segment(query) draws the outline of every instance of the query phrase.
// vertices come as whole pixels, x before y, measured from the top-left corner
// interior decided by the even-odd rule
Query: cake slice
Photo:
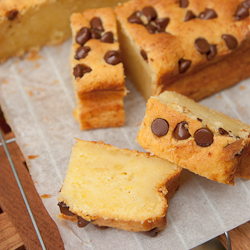
[[[125,85],[124,69],[121,60],[117,35],[116,17],[114,11],[110,8],[102,8],[100,9],[93,9],[87,10],[83,13],[74,13],[71,17],[71,23],[73,38],[73,43],[71,49],[70,62],[73,81],[72,79],[76,100],[76,107],[74,115],[83,130],[88,129],[108,127],[116,127],[124,125],[124,119],[123,98],[126,94]]]
[[[141,93],[147,99],[153,95],[157,95],[166,90],[175,91],[196,100],[200,100],[232,85],[250,76],[250,39],[249,30],[250,24],[249,11],[250,5],[249,1],[235,0],[202,0],[135,0],[131,0],[120,5],[115,8],[120,27],[119,32],[122,56],[126,74]]]
[[[75,12],[81,12],[88,8],[114,6],[119,2],[123,2],[125,0],[105,0],[101,1],[93,0],[91,1],[83,0],[6,0],[0,0],[0,62],[4,61],[12,56],[19,56],[30,50],[38,50],[41,46],[60,43],[71,36],[70,23],[70,15]]]
[[[100,227],[112,227],[136,232],[140,231],[154,233],[164,229],[166,224],[166,220],[168,205],[168,201],[179,186],[181,172],[181,168],[169,162],[155,156],[151,156],[147,153],[142,153],[125,149],[120,149],[110,145],[99,142],[90,142],[77,139],[75,146],[73,148],[69,165],[58,199],[61,213],[60,217],[77,222],[80,227],[84,226],[91,223]]]
[[[148,100],[147,105],[146,113],[140,129],[137,136],[137,142],[148,151],[162,158],[170,161],[199,175],[218,182],[228,184],[234,184],[234,177],[237,176],[245,178],[250,178],[250,147],[249,143],[250,139],[250,126],[201,105],[186,97],[174,92],[166,91],[158,96],[152,97]]]

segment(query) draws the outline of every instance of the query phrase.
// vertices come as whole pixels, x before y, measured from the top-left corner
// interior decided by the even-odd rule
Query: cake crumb
[[[28,91],[28,94],[31,96],[33,96],[33,92],[31,91],[32,90]]]
[[[217,97],[218,98],[222,98],[222,95],[219,94]]]
[[[60,81],[56,80],[51,84],[54,85],[58,84],[58,82]]]
[[[247,88],[244,86],[239,86],[240,91],[241,90],[245,90]]]
[[[30,155],[29,154],[28,159],[34,159],[40,156],[38,155]]]
[[[26,59],[29,61],[33,61],[43,58],[37,51],[30,51],[27,56]]]
[[[22,73],[23,69],[19,69],[18,72],[21,73]]]
[[[41,195],[41,198],[51,198],[52,195],[48,194],[50,195],[47,194],[43,194],[45,195]]]
[[[4,79],[3,84],[8,84],[8,82],[9,81],[5,80]]]

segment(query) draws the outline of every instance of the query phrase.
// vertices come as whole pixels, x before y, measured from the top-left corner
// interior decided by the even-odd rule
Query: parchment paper
[[[168,224],[164,231],[155,238],[151,238],[139,233],[133,233],[116,229],[98,230],[93,225],[89,225],[85,228],[78,228],[76,224],[65,220],[60,221],[57,215],[59,211],[57,204],[57,194],[62,184],[67,168],[72,146],[76,143],[74,137],[86,140],[103,141],[119,147],[144,151],[135,141],[136,136],[145,111],[146,103],[129,81],[125,82],[130,92],[125,99],[126,122],[124,127],[119,128],[99,129],[88,131],[80,131],[78,123],[74,119],[72,114],[75,104],[70,74],[69,61],[69,51],[71,40],[54,47],[44,47],[37,56],[28,55],[21,59],[13,58],[0,66],[1,88],[0,95],[1,107],[16,136],[17,141],[27,161],[33,179],[39,195],[49,194],[52,198],[42,198],[44,204],[50,215],[57,225],[61,234],[66,249],[172,249],[190,249],[250,220],[250,180],[237,179],[234,187],[229,186],[211,181],[184,170],[181,185],[179,189],[170,201],[168,213]],[[221,111],[234,118],[238,118],[244,122],[250,124],[250,105],[249,98],[250,88],[249,79],[231,88],[200,102],[211,108]]]

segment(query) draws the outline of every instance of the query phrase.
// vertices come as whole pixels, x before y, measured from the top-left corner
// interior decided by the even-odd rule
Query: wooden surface
[[[3,147],[0,147],[0,250],[23,250],[27,249],[34,250],[42,249],[22,197],[12,171]],[[47,249],[56,250],[64,249],[62,240],[55,224],[44,207],[41,199],[38,195],[28,171],[24,158],[17,144],[14,142],[7,145],[17,171],[26,195],[40,231]],[[250,250],[250,222],[249,222],[229,232],[230,238],[231,238],[232,250]],[[15,137],[6,123],[0,109],[0,128],[4,135],[5,140]],[[224,234],[218,237],[219,239],[227,250],[227,241]]]

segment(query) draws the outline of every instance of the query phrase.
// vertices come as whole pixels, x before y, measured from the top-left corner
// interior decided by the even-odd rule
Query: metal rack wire
[[[10,143],[15,142],[15,138],[12,138],[6,141],[4,139],[1,130],[0,131],[0,138],[1,142],[0,143],[0,147],[3,146],[8,159],[10,164],[16,180],[21,193],[27,209],[33,225],[34,227],[39,240],[42,248],[44,250],[46,250],[46,248],[41,235],[39,229],[37,225],[31,209],[28,201],[26,196],[19,178],[15,167],[13,162],[11,158],[11,156],[7,147],[7,144]],[[229,250],[233,249],[231,247],[231,242],[230,237],[228,232],[225,232],[225,234],[227,241],[227,249]]]

